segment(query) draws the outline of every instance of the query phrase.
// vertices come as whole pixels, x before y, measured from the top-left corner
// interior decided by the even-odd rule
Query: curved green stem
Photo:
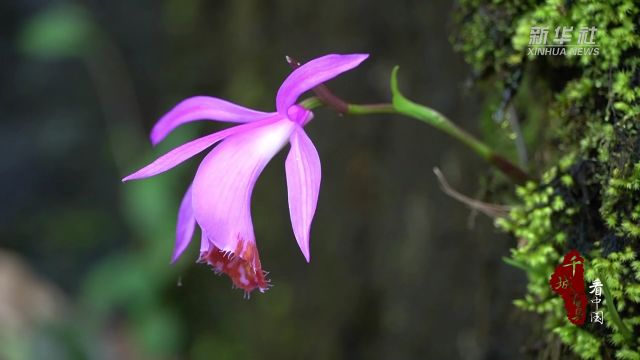
[[[446,133],[464,144],[515,182],[521,184],[530,179],[529,175],[513,163],[495,152],[485,144],[467,132],[456,125],[442,114],[432,109],[414,102],[404,97],[399,90],[397,80],[398,66],[392,70],[391,81],[392,103],[372,104],[350,104],[336,96],[323,84],[313,89],[317,96],[309,98],[299,104],[308,109],[313,109],[323,104],[333,108],[340,113],[355,115],[382,114],[399,114],[416,119],[434,127]]]
[[[469,147],[480,156],[488,161],[492,153],[491,149],[471,135],[457,126],[443,115],[436,111],[427,107],[417,104],[406,98],[399,92],[397,81],[397,72],[399,68],[396,66],[392,72],[391,81],[392,101],[393,105],[397,112],[414,118],[424,122],[446,133],[460,141]]]
[[[453,123],[453,122],[435,110],[413,102],[402,95],[398,88],[397,75],[399,68],[397,65],[392,71],[390,84],[392,93],[392,103],[394,108],[398,113],[406,115],[422,121],[439,129],[460,141],[469,147],[477,154],[497,168],[515,182],[521,184],[531,179],[529,175],[524,171],[504,157],[495,152],[485,144]]]

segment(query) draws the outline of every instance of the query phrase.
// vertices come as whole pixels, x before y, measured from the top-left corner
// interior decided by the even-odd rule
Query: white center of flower
[[[254,140],[254,144],[256,151],[267,156],[271,157],[277,153],[281,149],[282,149],[287,142],[295,127],[295,123],[288,121],[279,121],[275,123],[259,129],[263,134]]]

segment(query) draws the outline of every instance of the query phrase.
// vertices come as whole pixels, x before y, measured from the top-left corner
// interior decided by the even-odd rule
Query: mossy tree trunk
[[[558,339],[564,344],[560,352],[584,358],[640,359],[640,349],[640,154],[640,4],[631,0],[619,0],[604,2],[576,1],[501,1],[485,2],[462,0],[458,7],[456,17],[458,28],[453,41],[475,70],[475,82],[486,96],[486,112],[482,120],[489,142],[498,149],[520,159],[521,165],[528,165],[536,180],[516,190],[515,208],[508,218],[497,221],[500,227],[512,233],[516,239],[509,262],[525,270],[529,280],[527,293],[515,304],[521,308],[538,313],[540,321],[533,325],[549,336],[540,336],[545,345],[537,348],[540,355],[550,355]],[[567,321],[561,298],[553,295],[548,283],[549,277],[561,259],[570,249],[578,249],[586,259],[585,280],[589,283],[597,278],[605,282],[609,294],[605,296],[604,325],[587,322],[580,328]],[[532,55],[527,52],[533,26],[548,26],[548,44],[552,41],[556,27],[573,27],[573,45],[581,28],[597,28],[598,55]]]

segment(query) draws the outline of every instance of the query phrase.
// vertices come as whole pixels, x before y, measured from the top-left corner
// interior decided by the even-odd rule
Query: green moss
[[[529,1],[495,1],[461,0],[456,13],[458,31],[453,39],[456,48],[472,66],[479,89],[488,93],[482,125],[489,143],[508,154],[515,154],[515,146],[509,131],[499,130],[505,126],[486,126],[487,119],[496,120],[494,114],[508,108],[517,115],[530,156],[530,169],[539,180],[516,189],[517,198],[509,217],[496,221],[497,226],[513,235],[517,242],[506,262],[526,271],[528,278],[527,293],[513,303],[519,308],[541,314],[540,323],[535,326],[555,335],[576,356],[588,359],[611,358],[640,360],[640,256],[640,56],[640,5],[632,0],[616,0],[605,2],[565,0]],[[604,306],[605,325],[597,326],[588,322],[581,328],[567,322],[561,299],[553,294],[548,285],[548,278],[565,253],[574,248],[579,250],[587,260],[585,278],[589,283],[597,277],[606,282],[611,296],[604,301],[614,306]],[[550,40],[556,26],[597,27],[598,56],[536,56],[527,54],[531,26],[548,26]],[[539,339],[553,347],[554,339]],[[513,199],[508,193],[503,199]],[[574,30],[573,45],[577,37]]]

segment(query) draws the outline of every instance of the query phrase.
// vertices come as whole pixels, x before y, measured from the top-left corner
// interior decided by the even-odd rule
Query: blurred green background
[[[0,175],[0,359],[511,359],[519,356],[528,320],[514,310],[510,302],[524,292],[524,276],[501,261],[513,240],[494,231],[491,220],[477,215],[441,192],[431,168],[439,166],[451,184],[463,193],[480,196],[492,178],[486,165],[459,144],[419,122],[394,116],[343,117],[321,108],[306,129],[318,148],[323,166],[322,190],[311,236],[312,263],[306,264],[293,237],[287,207],[283,152],[272,161],[259,180],[253,198],[254,225],[263,265],[275,286],[264,294],[255,293],[246,301],[226,277],[216,277],[207,266],[196,264],[197,246],[192,246],[175,266],[169,265],[179,200],[195,171],[197,158],[157,178],[122,185],[120,178],[184,141],[225,127],[219,123],[203,122],[182,127],[154,150],[146,138],[153,123],[180,100],[193,95],[212,95],[258,109],[273,110],[276,89],[289,72],[285,54],[303,61],[328,53],[367,52],[372,56],[359,68],[330,83],[336,93],[353,102],[380,102],[389,100],[388,80],[392,65],[401,65],[401,85],[406,95],[440,111],[474,134],[479,132],[480,105],[469,83],[469,70],[450,44],[452,1],[294,1],[223,0],[63,1],[27,0],[0,3],[1,110],[0,143],[3,158]]]

